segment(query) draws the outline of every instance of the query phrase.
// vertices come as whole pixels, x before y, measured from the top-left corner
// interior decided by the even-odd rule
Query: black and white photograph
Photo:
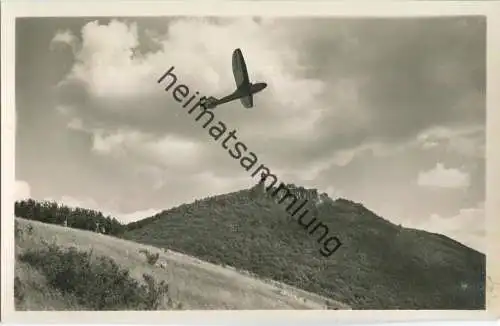
[[[159,11],[157,16],[15,17],[15,84],[11,85],[15,119],[15,183],[12,196],[14,251],[13,292],[15,311],[325,310],[485,310],[488,289],[486,205],[487,53],[487,17],[481,15],[376,17],[235,15],[171,15]]]

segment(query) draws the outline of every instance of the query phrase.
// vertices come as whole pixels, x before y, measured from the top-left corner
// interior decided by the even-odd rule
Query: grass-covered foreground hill
[[[14,290],[17,310],[167,310],[190,309],[349,309],[349,307],[321,296],[272,281],[263,281],[228,266],[222,267],[182,254],[94,232],[20,218],[15,218],[16,256]]]
[[[254,188],[224,195],[211,197],[165,211],[152,217],[128,225],[123,237],[141,243],[172,249],[220,265],[232,265],[238,269],[247,270],[263,278],[270,278],[348,304],[354,309],[485,309],[485,255],[441,235],[402,227],[391,223],[375,214],[361,205],[344,199],[332,200],[325,195],[318,195],[316,191],[296,187],[296,193],[310,200],[312,215],[328,226],[330,235],[336,235],[343,244],[331,257],[324,257],[318,252],[321,248],[316,237],[309,234],[285,211],[285,207]]]

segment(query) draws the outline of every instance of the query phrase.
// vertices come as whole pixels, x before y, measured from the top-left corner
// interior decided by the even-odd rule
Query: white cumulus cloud
[[[407,226],[432,232],[438,232],[450,237],[474,249],[484,253],[486,252],[486,236],[485,227],[486,217],[485,213],[484,202],[480,202],[476,206],[460,209],[456,215],[447,217],[437,214],[433,214],[427,219],[417,222]]]
[[[441,188],[456,189],[464,189],[469,187],[470,182],[470,178],[469,174],[459,169],[451,168],[447,168],[441,163],[437,163],[435,167],[428,171],[421,171],[418,176],[418,180],[417,181],[418,185],[425,187]]]
[[[27,182],[20,180],[16,180],[15,183],[15,190],[14,197],[15,195],[15,200],[18,200],[29,199],[31,195],[31,190],[30,186]]]

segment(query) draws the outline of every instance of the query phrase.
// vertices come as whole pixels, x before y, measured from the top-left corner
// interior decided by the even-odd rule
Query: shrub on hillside
[[[15,239],[18,240],[22,238],[23,234],[23,229],[22,227],[16,219],[15,221]]]
[[[19,277],[16,276],[14,282],[14,296],[16,305],[18,304],[23,300],[25,296],[25,292],[24,285],[21,281]]]
[[[148,250],[142,249],[138,251],[146,256],[146,257],[148,264],[153,265],[155,265],[159,258],[159,253],[150,253]]]
[[[168,284],[163,280],[159,283],[151,276],[147,274],[142,274],[147,287],[148,291],[147,290],[148,295],[146,299],[146,305],[152,309],[150,310],[155,310],[159,308],[163,302],[164,299],[168,297]],[[170,298],[168,298],[168,305],[172,307],[172,302]]]
[[[75,296],[81,305],[86,307],[90,310],[155,310],[161,307],[164,299],[168,294],[168,285],[164,281],[157,283],[150,275],[143,274],[145,284],[140,283],[129,275],[129,271],[121,268],[111,259],[107,257],[92,257],[92,253],[79,251],[75,248],[63,249],[52,243],[46,248],[30,250],[20,255],[19,259],[42,271],[47,279],[48,284],[62,292]]]
[[[26,235],[32,235],[33,231],[33,226],[30,224],[22,225],[18,222],[20,221],[15,220],[15,239],[17,240],[21,240]]]

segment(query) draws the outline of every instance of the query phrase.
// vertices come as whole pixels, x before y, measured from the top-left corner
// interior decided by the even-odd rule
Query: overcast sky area
[[[234,90],[231,60],[232,50],[242,48],[252,81],[266,81],[269,87],[254,97],[254,110],[244,109],[238,101],[215,108],[217,120],[223,121],[250,150],[283,181],[318,189],[334,198],[343,197],[357,202],[394,223],[445,234],[484,252],[485,150],[485,86],[486,20],[478,17],[458,18],[398,19],[289,19],[141,18],[113,19],[91,18],[40,18],[18,19],[16,26],[16,174],[18,198],[50,199],[109,213],[126,222],[150,216],[158,211],[202,197],[238,190],[253,185],[255,181],[178,102],[155,81],[172,66],[179,82],[204,95],[223,96]]]

